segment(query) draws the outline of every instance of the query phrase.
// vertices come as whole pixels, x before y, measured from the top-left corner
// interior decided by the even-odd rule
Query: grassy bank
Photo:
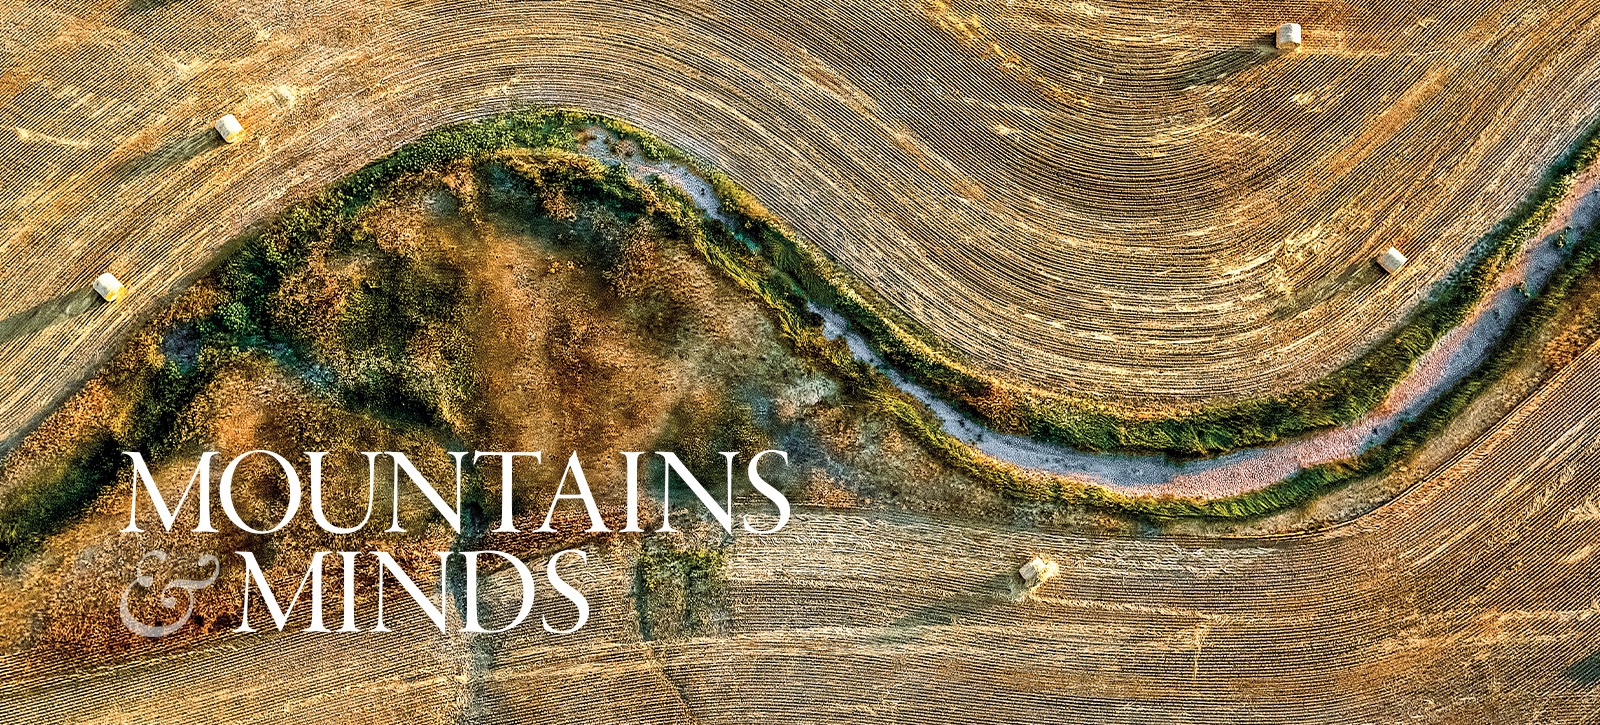
[[[1168,417],[1131,416],[1070,394],[1046,395],[1021,389],[963,365],[956,354],[934,343],[810,249],[801,245],[724,177],[714,176],[718,192],[730,200],[745,233],[758,242],[771,263],[815,300],[845,314],[881,356],[914,381],[1002,432],[1025,435],[1078,450],[1167,454],[1179,458],[1209,456],[1265,444],[1355,421],[1374,408],[1444,334],[1466,319],[1522,245],[1550,219],[1575,178],[1600,155],[1600,126],[1594,127],[1543,179],[1516,211],[1485,237],[1462,267],[1438,285],[1427,300],[1385,340],[1346,365],[1302,388],[1276,395],[1227,403]]]
[[[1222,404],[1169,417],[1132,416],[1070,394],[1047,395],[1018,388],[962,364],[958,355],[936,342],[787,231],[755,201],[719,172],[705,172],[722,201],[724,214],[734,221],[738,238],[721,239],[721,228],[709,229],[708,260],[773,301],[808,298],[842,313],[885,360],[916,382],[1001,432],[1019,434],[1078,450],[1160,453],[1182,458],[1214,455],[1261,445],[1355,421],[1375,407],[1438,339],[1468,316],[1521,246],[1549,220],[1576,176],[1600,154],[1600,125],[1550,170],[1523,205],[1485,237],[1462,267],[1439,284],[1430,297],[1389,338],[1329,375],[1302,388],[1277,395]],[[563,110],[511,114],[437,130],[372,164],[287,215],[276,233],[293,249],[293,240],[315,235],[323,226],[357,212],[381,186],[403,175],[465,157],[514,148],[576,149],[575,136],[589,126],[601,126],[637,144],[648,157],[693,163],[643,132],[615,120]],[[749,246],[759,251],[760,260],[742,258]],[[786,314],[807,317],[790,303]]]

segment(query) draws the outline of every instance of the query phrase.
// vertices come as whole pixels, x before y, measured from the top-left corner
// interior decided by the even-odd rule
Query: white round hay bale
[[[244,129],[242,125],[234,115],[228,114],[217,120],[215,124],[215,129],[225,142],[229,143],[233,143],[239,140],[244,135]]]
[[[1298,50],[1302,44],[1302,27],[1296,23],[1284,23],[1277,28],[1276,35],[1276,47],[1280,50]]]
[[[106,272],[98,276],[92,283],[92,287],[106,302],[115,302],[126,294],[127,288],[113,274]]]

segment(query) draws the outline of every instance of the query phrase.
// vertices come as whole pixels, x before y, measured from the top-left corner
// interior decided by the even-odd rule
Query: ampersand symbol
[[[154,638],[167,636],[183,627],[192,615],[195,603],[194,592],[207,587],[216,581],[220,572],[220,563],[216,557],[210,554],[203,554],[197,562],[200,567],[210,565],[211,575],[204,580],[176,579],[161,587],[161,605],[168,609],[177,609],[177,599],[169,593],[174,589],[183,590],[188,598],[187,606],[180,618],[170,624],[155,626],[144,624],[132,615],[129,604],[130,595],[135,587],[153,588],[154,578],[143,572],[143,564],[152,557],[163,563],[169,558],[165,551],[157,550],[146,553],[141,559],[136,570],[136,577],[123,592],[120,605],[121,621],[130,631],[141,636]]]

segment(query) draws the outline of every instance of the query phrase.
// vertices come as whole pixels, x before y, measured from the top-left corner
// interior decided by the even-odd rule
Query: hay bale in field
[[[100,275],[93,281],[92,288],[107,302],[116,302],[126,294],[127,288],[112,274],[108,272]]]
[[[1284,23],[1277,28],[1275,47],[1282,51],[1291,51],[1298,50],[1302,44],[1302,27],[1296,23]]]
[[[1404,266],[1408,260],[1400,251],[1393,247],[1391,247],[1380,255],[1376,261],[1386,272],[1392,274],[1396,272]]]
[[[1021,567],[1019,573],[1026,586],[1030,588],[1035,588],[1057,575],[1060,569],[1059,565],[1048,557],[1042,555],[1038,555]]]
[[[215,128],[224,141],[231,144],[239,140],[244,135],[244,128],[234,115],[228,113],[216,121]]]

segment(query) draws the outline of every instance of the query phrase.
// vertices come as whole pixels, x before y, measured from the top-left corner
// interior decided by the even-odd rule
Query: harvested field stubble
[[[742,538],[724,563],[732,616],[718,635],[643,643],[634,623],[632,548],[605,549],[581,586],[593,595],[593,622],[575,637],[555,640],[536,630],[462,642],[417,628],[347,640],[307,634],[206,640],[153,662],[102,663],[95,654],[67,664],[0,656],[0,713],[13,722],[155,718],[188,707],[213,720],[336,722],[392,719],[400,708],[412,720],[433,721],[694,722],[1015,722],[1022,711],[1093,723],[1120,723],[1135,708],[1143,721],[1181,723],[1461,722],[1584,723],[1600,704],[1592,660],[1599,625],[1592,593],[1600,574],[1592,539],[1600,515],[1592,485],[1600,465],[1590,441],[1600,438],[1600,420],[1592,406],[1600,355],[1575,360],[1571,376],[1500,441],[1482,444],[1408,499],[1345,528],[1290,538],[1221,542],[1176,538],[1106,538],[964,525],[897,512],[804,510],[780,536]],[[1023,603],[1011,601],[1009,563],[1041,550],[1074,566]],[[252,663],[250,696],[216,673],[236,669],[241,658]],[[328,687],[342,693],[337,713],[325,705]]]
[[[1516,1],[1302,4],[1047,4],[517,3],[344,5],[45,4],[18,8],[0,93],[17,113],[0,151],[21,173],[0,185],[1,250],[19,289],[0,303],[1,429],[16,432],[230,239],[242,240],[221,266],[138,330],[100,372],[0,462],[0,719],[7,722],[222,721],[371,722],[1100,722],[1588,722],[1600,708],[1600,560],[1596,556],[1600,367],[1593,314],[1600,233],[1571,238],[1571,258],[1484,364],[1383,446],[1244,496],[1210,501],[1126,497],[998,464],[944,434],[928,412],[819,332],[806,304],[819,299],[848,313],[898,365],[999,426],[1096,448],[1211,453],[1329,424],[1366,407],[1454,320],[1594,153],[1600,4]],[[237,601],[202,601],[203,624],[165,642],[135,641],[109,614],[134,544],[297,550],[333,546],[307,526],[271,541],[120,538],[124,448],[175,463],[202,446],[441,450],[486,441],[505,448],[647,449],[659,436],[703,466],[718,448],[770,444],[794,450],[810,500],[779,535],[605,543],[575,580],[595,605],[589,626],[562,640],[531,626],[497,638],[438,634],[414,620],[387,634],[224,636]],[[1218,541],[1159,532],[1146,517],[1255,518],[1401,464],[1504,376],[1535,360],[1537,389],[1398,499],[1344,525],[1296,535]],[[572,152],[594,123],[658,159],[682,149],[732,175],[707,174],[736,233],[703,218],[690,194]],[[547,103],[573,104],[637,121],[657,135],[589,114],[523,114],[435,132],[317,195],[323,184],[439,124]],[[116,267],[135,297],[88,312],[54,286]],[[1019,528],[1082,508],[1118,513],[1127,537]],[[418,561],[453,543],[422,501],[406,501],[416,536],[394,543]],[[1014,567],[1038,552],[1063,562],[1065,574],[1019,600]],[[196,128],[237,109],[253,134],[223,157]],[[1305,24],[1307,47],[1291,58],[1263,52],[1271,28],[1288,17]],[[1394,242],[1414,262],[1380,282],[1369,256]],[[256,235],[236,233],[289,201],[311,196]],[[554,542],[529,536],[485,543],[528,555]],[[500,617],[514,607],[503,573],[487,596]],[[466,499],[492,518],[496,501],[471,479]],[[249,504],[270,508],[282,493],[258,481]],[[268,564],[285,583],[300,562],[287,555]]]
[[[1311,382],[1381,340],[1529,189],[1528,169],[1545,167],[1575,140],[1598,100],[1595,3],[1354,3],[1310,12],[1303,5],[1070,5],[943,3],[819,6],[753,2],[690,10],[680,4],[541,3],[215,6],[47,3],[17,17],[9,102],[19,112],[0,152],[21,173],[0,189],[5,261],[21,284],[0,306],[0,319],[17,319],[0,352],[29,375],[0,401],[4,431],[14,435],[86,372],[98,355],[248,223],[440,123],[541,103],[574,104],[632,120],[730,173],[798,231],[975,368],[1047,392],[1068,391],[1140,409],[1267,394]],[[61,320],[47,314],[62,282],[81,283],[110,267],[138,291],[125,306]],[[220,113],[235,111],[254,130],[249,140],[218,151],[201,131]],[[1291,58],[1265,52],[1269,31],[1288,16],[1307,26],[1307,47]],[[1378,283],[1365,260],[1392,243],[1415,260],[1397,281]]]
[[[1524,408],[1410,495],[1348,526],[1307,535],[1252,541],[1088,537],[952,522],[894,510],[863,510],[861,492],[829,497],[857,510],[803,510],[778,536],[669,540],[602,546],[576,581],[592,598],[591,624],[561,641],[532,626],[498,638],[435,633],[414,617],[386,634],[224,636],[236,604],[218,596],[201,604],[208,623],[169,643],[130,642],[104,607],[124,579],[104,576],[125,552],[100,545],[120,527],[125,501],[79,452],[128,446],[173,454],[204,443],[308,449],[349,444],[434,451],[448,440],[649,448],[642,435],[686,441],[691,459],[774,434],[751,421],[789,399],[776,427],[786,449],[809,438],[809,490],[826,470],[846,473],[850,487],[914,482],[888,498],[892,506],[973,516],[990,502],[971,478],[1019,495],[1165,514],[1251,515],[1248,505],[1112,498],[994,466],[939,432],[924,411],[818,331],[805,292],[840,294],[784,274],[814,263],[738,190],[718,178],[722,209],[750,239],[708,222],[684,192],[564,150],[596,122],[658,155],[671,153],[623,124],[576,114],[527,114],[433,134],[279,218],[131,340],[106,370],[6,460],[5,546],[21,576],[0,580],[8,647],[0,656],[0,717],[17,722],[170,719],[174,709],[214,720],[667,722],[1015,720],[1020,711],[1093,722],[1123,722],[1131,708],[1153,722],[1457,721],[1579,722],[1596,708],[1591,642],[1596,633],[1593,481],[1600,349],[1579,354]],[[1408,436],[1424,435],[1537,340],[1600,259],[1600,233],[1573,240],[1569,264],[1524,313],[1506,347]],[[1068,564],[1066,573],[1021,599],[1014,590],[1015,565],[1038,551]],[[423,504],[411,506],[422,534],[401,544],[416,564],[451,543]],[[883,413],[924,446],[858,449]],[[282,552],[333,545],[307,529],[275,541]],[[499,618],[514,608],[503,571],[486,596]],[[76,469],[93,473],[89,490],[47,485]],[[716,387],[757,360],[771,378]],[[653,399],[628,382],[643,374],[675,397]],[[494,502],[475,481],[466,495],[492,518]],[[493,544],[524,553],[550,543],[529,537]],[[524,390],[559,393],[538,415]],[[285,584],[300,562],[283,556],[273,575]],[[243,660],[252,667],[247,693],[230,677]],[[867,473],[886,457],[904,461],[901,471]],[[752,404],[733,391],[774,385]],[[253,488],[253,503],[271,505],[275,492]],[[230,409],[215,430],[193,423]],[[839,376],[839,385],[815,385],[819,369]],[[936,501],[936,484],[967,498]],[[1291,499],[1263,496],[1250,505],[1279,506]]]
[[[1480,391],[1521,359],[1600,256],[1600,232],[1580,238],[1547,292],[1525,309],[1488,362],[1389,439],[1355,458],[1314,466],[1282,481],[1226,498],[1199,499],[1130,495],[993,461],[944,433],[930,413],[838,343],[825,338],[808,306],[816,300],[838,308],[868,330],[890,356],[924,376],[941,374],[958,393],[982,384],[955,379],[962,370],[917,356],[882,308],[824,260],[800,244],[745,193],[720,174],[706,174],[717,198],[697,201],[658,176],[642,183],[623,165],[568,152],[601,131],[655,162],[689,163],[664,144],[620,122],[571,111],[514,114],[436,130],[292,209],[243,246],[152,329],[137,337],[105,380],[131,403],[130,421],[112,424],[57,469],[37,472],[31,453],[9,463],[29,482],[10,486],[3,503],[9,528],[0,539],[0,552],[24,551],[88,504],[117,469],[116,450],[144,450],[161,459],[195,431],[183,412],[226,355],[264,355],[350,407],[393,423],[435,428],[458,440],[505,430],[511,417],[484,398],[507,406],[505,392],[530,386],[500,368],[516,359],[497,360],[476,337],[509,334],[495,325],[526,325],[502,310],[525,294],[467,272],[506,255],[453,232],[394,232],[375,222],[427,183],[444,183],[427,198],[429,207],[487,206],[531,221],[533,233],[564,239],[575,259],[550,262],[549,274],[597,264],[609,293],[627,299],[630,318],[669,347],[720,328],[704,288],[662,285],[663,260],[647,240],[664,233],[758,300],[789,348],[841,382],[846,396],[864,401],[868,415],[890,419],[951,470],[1019,499],[1161,517],[1252,518],[1300,504],[1351,480],[1384,471],[1445,427]],[[1541,190],[1424,312],[1401,329],[1393,354],[1418,355],[1427,347],[1406,337],[1436,338],[1469,310],[1526,237],[1542,226],[1575,170],[1595,153],[1597,135],[1556,170]],[[771,442],[748,406],[705,387],[675,404],[663,430],[692,464],[713,467],[715,450],[759,450]],[[600,380],[629,377],[628,351],[582,352],[591,322],[570,314],[549,331],[545,360],[561,372],[554,383],[565,396],[582,401]],[[1368,356],[1320,384],[1370,396],[1355,382],[1375,383]],[[168,359],[174,328],[179,322],[195,341],[198,368]],[[595,421],[584,440],[592,444],[623,434],[618,421]],[[594,398],[576,408],[585,412],[611,410],[636,425],[649,421]],[[1336,396],[1314,390],[1299,394],[1324,399]]]

